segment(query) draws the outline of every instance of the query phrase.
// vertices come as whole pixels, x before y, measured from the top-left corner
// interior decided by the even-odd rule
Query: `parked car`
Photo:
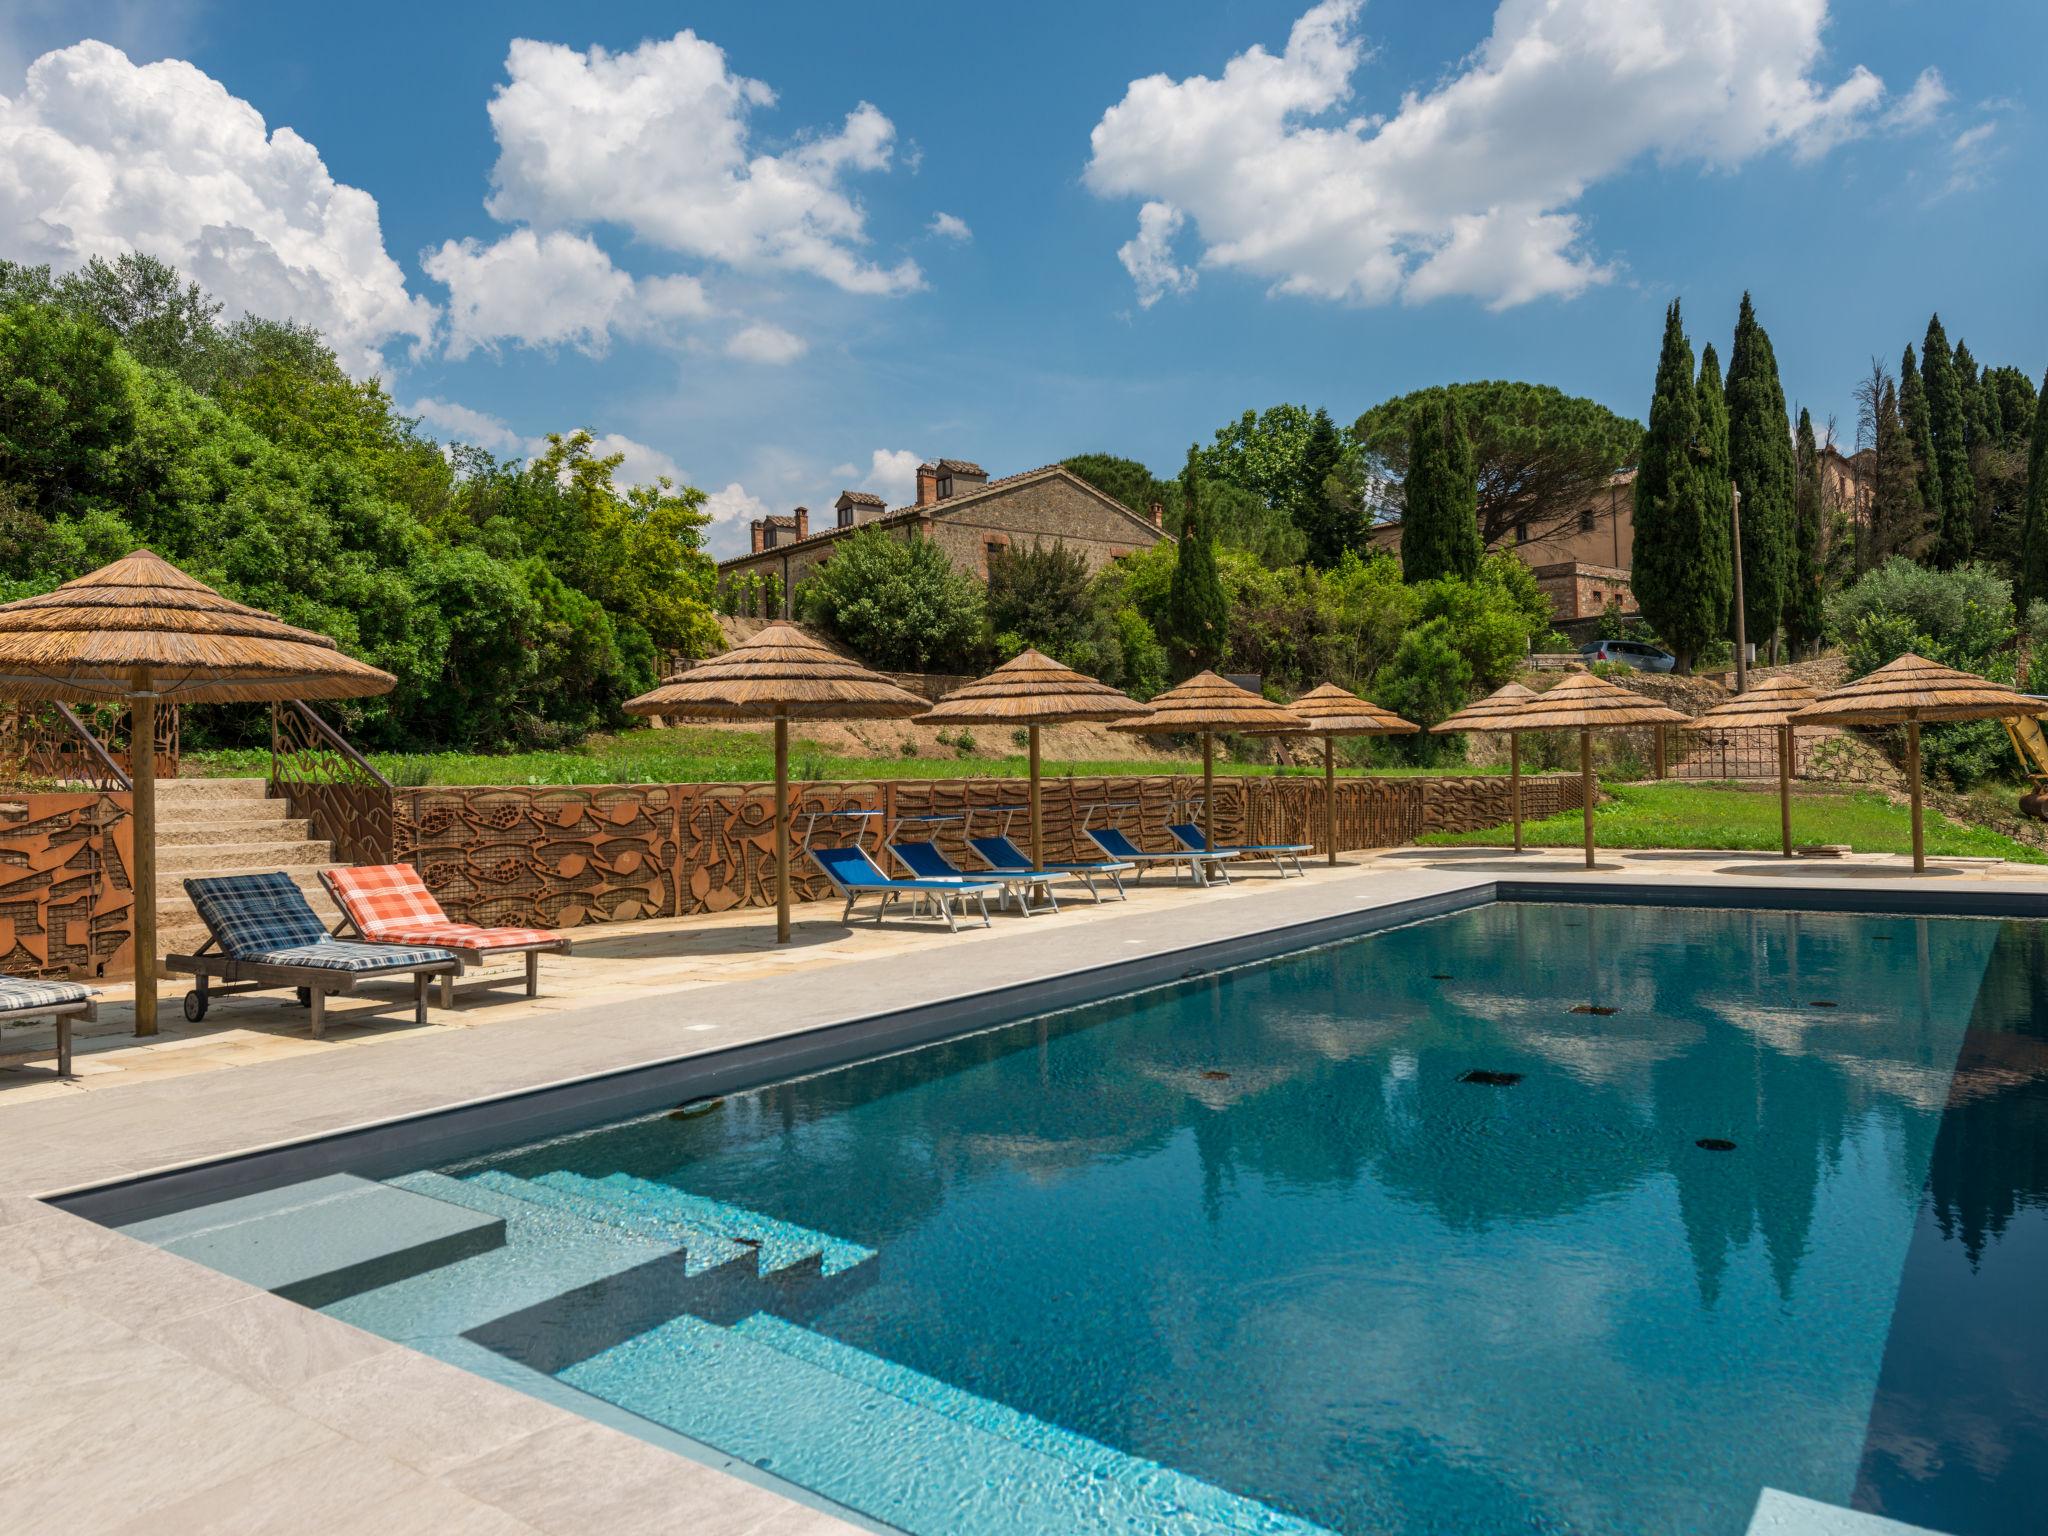
[[[1580,647],[1580,658],[1588,663],[1597,662],[1619,663],[1648,672],[1672,672],[1677,661],[1672,654],[1656,646],[1640,642],[1623,640],[1598,640]]]

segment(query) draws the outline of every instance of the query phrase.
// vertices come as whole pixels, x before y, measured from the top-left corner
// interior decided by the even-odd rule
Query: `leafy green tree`
[[[1477,489],[1471,448],[1455,398],[1447,393],[1420,406],[1411,416],[1411,437],[1401,533],[1401,555],[1404,577],[1411,582],[1432,580],[1445,575],[1468,578],[1476,573],[1483,550],[1477,519]]]
[[[900,670],[931,670],[936,662],[952,669],[979,652],[983,632],[984,594],[980,583],[958,572],[936,543],[919,537],[898,539],[882,528],[862,528],[838,542],[831,560],[815,571],[800,588],[806,619],[825,628],[874,666]]]
[[[1822,566],[1823,530],[1823,489],[1819,448],[1808,410],[1800,410],[1795,459],[1795,490],[1792,510],[1794,545],[1792,571],[1786,594],[1783,620],[1787,639],[1795,654],[1809,653],[1820,640],[1824,626]]]
[[[1060,461],[1069,471],[1140,515],[1149,515],[1150,506],[1156,501],[1163,506],[1169,531],[1177,527],[1180,515],[1180,492],[1177,482],[1158,479],[1143,462],[1104,453],[1087,453],[1067,456]]]
[[[1756,318],[1749,294],[1743,294],[1725,388],[1729,475],[1741,493],[1741,528],[1747,633],[1776,650],[1776,632],[1783,621],[1794,562],[1793,506],[1796,480],[1792,430],[1770,338]]]
[[[1937,565],[1948,569],[1968,559],[1972,552],[1977,495],[1969,461],[1968,422],[1960,381],[1938,314],[1931,317],[1921,351],[1920,374],[1926,396],[1934,458],[1939,479],[1940,499],[1932,558]]]
[[[2048,375],[2044,375],[2031,431],[2031,445],[2026,498],[2021,528],[2019,571],[2016,599],[2023,614],[2035,602],[2048,600]]]
[[[1642,425],[1588,399],[1568,395],[1550,386],[1513,381],[1486,381],[1420,390],[1382,402],[1361,416],[1353,429],[1364,455],[1366,477],[1385,515],[1399,515],[1399,488],[1407,474],[1413,415],[1428,401],[1444,393],[1454,398],[1473,445],[1480,535],[1488,548],[1508,541],[1520,526],[1532,539],[1574,523],[1581,512],[1607,492],[1616,474],[1636,466],[1644,438]]]
[[[138,362],[170,373],[196,389],[208,390],[220,363],[224,337],[217,322],[223,306],[161,259],[142,253],[126,252],[109,261],[96,256],[55,283],[58,301],[113,333]]]
[[[1671,648],[1682,671],[1689,671],[1695,656],[1726,633],[1732,579],[1726,506],[1711,504],[1706,465],[1702,455],[1701,391],[1695,378],[1692,350],[1683,330],[1679,303],[1669,305],[1635,493],[1635,536],[1632,588],[1645,619]]]
[[[1217,665],[1222,657],[1229,624],[1228,602],[1218,575],[1215,549],[1207,527],[1199,450],[1191,445],[1182,478],[1182,501],[1186,510],[1167,605],[1167,622],[1164,633],[1187,675]]]
[[[136,370],[106,328],[50,305],[17,304],[0,313],[0,483],[16,487],[16,496],[45,517],[63,514],[87,499],[109,495],[115,489],[119,451],[134,432]]]
[[[1229,482],[1210,479],[1204,482],[1209,532],[1219,548],[1242,549],[1272,566],[1295,565],[1305,558],[1306,540],[1287,507],[1271,507],[1259,494]],[[1063,462],[1071,472],[1135,510],[1148,515],[1151,503],[1161,504],[1165,530],[1178,538],[1184,518],[1180,483],[1156,479],[1139,461],[1102,454],[1069,456]]]

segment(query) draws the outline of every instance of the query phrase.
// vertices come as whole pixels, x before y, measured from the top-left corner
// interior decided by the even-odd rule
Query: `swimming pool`
[[[664,1426],[892,1527],[918,1532],[1743,1532],[1765,1487],[1969,1536],[2036,1530],[2048,1493],[2048,1049],[2048,939],[2034,923],[1503,903],[769,1087],[381,1182],[463,1216],[418,1274],[302,1293],[335,1316],[463,1365]],[[191,1211],[130,1228],[174,1246],[208,1225]]]

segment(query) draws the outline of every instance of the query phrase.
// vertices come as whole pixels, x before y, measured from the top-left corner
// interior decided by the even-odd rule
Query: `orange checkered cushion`
[[[560,935],[552,931],[517,927],[485,927],[451,921],[410,864],[329,869],[322,872],[323,881],[366,940],[390,943],[429,944],[475,952],[560,942]]]

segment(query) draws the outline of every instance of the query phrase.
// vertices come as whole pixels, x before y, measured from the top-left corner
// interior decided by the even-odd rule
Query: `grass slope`
[[[1778,795],[1724,785],[1666,782],[1654,784],[1604,786],[1612,797],[1595,810],[1595,837],[1602,847],[1774,851],[1781,845]],[[1909,809],[1873,792],[1794,791],[1793,834],[1796,843],[1842,843],[1857,852],[1910,853]],[[1931,810],[1925,817],[1926,848],[1929,855],[1994,857],[2029,863],[2048,863],[2048,854],[1988,829],[1961,825]],[[1526,841],[1535,847],[1578,847],[1582,837],[1582,816],[1577,810],[1525,824]],[[1427,834],[1421,841],[1436,845],[1509,846],[1512,829],[1504,826],[1475,832]]]

